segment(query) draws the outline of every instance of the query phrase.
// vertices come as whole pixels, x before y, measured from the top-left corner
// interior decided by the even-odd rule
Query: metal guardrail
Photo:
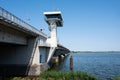
[[[42,47],[43,46],[47,47],[51,47],[50,44],[46,43],[41,43],[38,45]]]
[[[47,35],[46,35],[42,32],[41,32],[37,29],[25,22],[19,18],[12,14],[6,10],[0,7],[0,19],[2,19],[15,25],[19,25],[18,26],[16,26],[24,29],[30,32],[32,32],[36,34],[41,35],[45,37],[47,37]]]

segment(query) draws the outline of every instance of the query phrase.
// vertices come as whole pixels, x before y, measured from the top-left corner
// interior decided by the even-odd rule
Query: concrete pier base
[[[31,76],[39,76],[40,74],[41,73],[49,69],[50,68],[48,64],[46,63],[40,63],[42,64],[37,64],[31,65],[28,75]]]
[[[66,56],[62,55],[61,54],[61,58],[64,58]]]
[[[59,61],[59,57],[58,56],[56,57],[52,57],[52,63],[58,63]]]
[[[40,66],[40,73],[41,73],[49,69],[51,67],[47,64],[49,63],[41,63]]]
[[[31,65],[30,68],[28,75],[31,76],[39,76],[40,72],[40,64],[33,64],[35,65]]]
[[[67,54],[65,54],[65,57],[69,55]]]

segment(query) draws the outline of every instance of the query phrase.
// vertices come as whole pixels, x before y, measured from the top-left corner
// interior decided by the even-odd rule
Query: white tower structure
[[[53,12],[44,12],[45,18],[46,16],[46,21],[49,26],[49,28],[51,35],[49,39],[48,38],[47,42],[50,43],[51,47],[57,47],[57,27],[62,27],[63,25],[63,20],[61,14],[61,12],[59,11],[55,11]]]

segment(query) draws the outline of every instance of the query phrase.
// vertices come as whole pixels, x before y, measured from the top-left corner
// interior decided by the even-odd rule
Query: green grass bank
[[[120,80],[120,77],[117,77],[112,80]]]
[[[22,78],[18,77],[11,78],[11,80],[98,80],[97,78],[86,73],[78,71],[74,72],[73,71],[65,72],[57,71],[49,70],[51,71],[47,71],[43,72],[40,76],[31,78],[29,79],[29,77]]]

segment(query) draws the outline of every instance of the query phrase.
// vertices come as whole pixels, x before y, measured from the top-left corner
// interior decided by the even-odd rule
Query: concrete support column
[[[50,43],[51,47],[57,47],[57,26],[55,21],[53,20],[51,20],[50,23],[49,27],[51,35],[51,37],[47,39],[47,43]]]

